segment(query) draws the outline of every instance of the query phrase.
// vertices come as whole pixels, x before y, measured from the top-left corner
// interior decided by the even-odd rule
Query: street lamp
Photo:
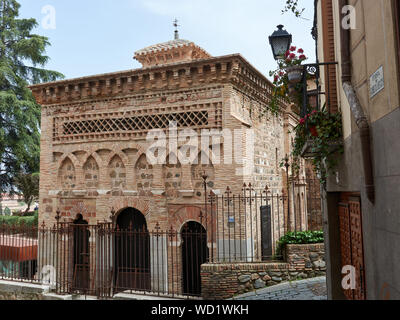
[[[290,193],[289,174],[289,170],[290,166],[289,161],[289,157],[287,154],[284,160],[285,161],[284,165],[286,169],[287,183],[287,196],[288,210],[287,215],[288,213],[287,225],[287,229],[289,233],[291,230],[291,221],[290,212]]]
[[[275,61],[276,60],[283,59],[285,54],[290,48],[292,41],[292,35],[290,34],[285,30],[283,30],[284,25],[278,25],[277,28],[278,28],[269,38],[270,45],[271,45]]]
[[[315,110],[321,110],[321,104],[320,95],[324,94],[326,97],[326,103],[327,111],[331,112],[330,85],[328,80],[325,92],[321,92],[320,79],[321,67],[325,67],[326,77],[329,80],[331,67],[337,65],[339,62],[328,62],[322,63],[316,62],[318,63],[296,65],[296,66],[287,67],[286,70],[289,82],[288,86],[289,88],[289,96],[291,91],[296,86],[301,87],[300,91],[302,103],[300,106],[300,117],[303,118],[311,111],[309,99],[310,96],[317,96],[315,106],[311,107]],[[283,30],[283,25],[277,25],[278,29],[269,38],[275,60],[281,60],[285,58],[285,54],[290,48],[292,41],[292,35],[285,30]],[[315,78],[316,90],[308,92],[308,79]],[[313,154],[309,151],[308,153],[307,148],[302,152],[302,157],[308,157]],[[308,131],[308,118],[305,125]]]

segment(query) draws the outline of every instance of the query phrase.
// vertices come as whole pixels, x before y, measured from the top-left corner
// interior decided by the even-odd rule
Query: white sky
[[[35,17],[40,24],[36,32],[42,35],[48,36],[52,45],[48,50],[51,61],[47,67],[61,72],[69,78],[112,72],[140,67],[139,63],[132,59],[134,52],[149,45],[172,40],[174,30],[172,23],[175,17],[179,19],[181,38],[193,41],[214,56],[240,53],[263,74],[268,76],[269,71],[276,67],[268,41],[268,37],[276,28],[277,24],[283,24],[288,31],[293,34],[293,44],[304,49],[311,63],[315,60],[315,43],[311,36],[311,30],[313,22],[313,0],[300,0],[300,5],[307,7],[303,16],[309,20],[295,18],[292,14],[281,15],[285,0],[160,0],[48,0],[19,0],[21,7],[21,18]],[[52,5],[56,11],[56,26],[54,30],[44,29],[41,24],[45,15],[41,12],[44,5]]]

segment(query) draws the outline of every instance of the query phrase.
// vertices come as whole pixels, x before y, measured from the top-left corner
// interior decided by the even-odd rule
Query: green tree
[[[27,208],[25,212],[25,213],[29,212],[30,208],[32,204],[39,196],[39,173],[29,174],[25,174],[21,173],[16,176],[15,181],[14,183],[20,192],[22,193],[25,204],[26,202]]]
[[[49,58],[45,53],[46,46],[50,45],[48,38],[34,34],[33,30],[38,24],[35,19],[18,19],[20,4],[14,0],[0,0],[0,193],[15,191],[14,184],[15,177],[20,173],[31,173],[39,171],[40,129],[40,107],[35,101],[31,92],[26,86],[42,82],[53,81],[64,77],[60,73],[43,69]]]
[[[286,0],[284,10],[283,8],[282,13],[292,12],[296,17],[301,18],[305,10],[305,8],[300,8],[299,5],[299,0]]]

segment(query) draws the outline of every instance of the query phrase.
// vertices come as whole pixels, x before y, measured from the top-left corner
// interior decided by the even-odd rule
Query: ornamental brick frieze
[[[195,62],[133,70],[56,82],[36,85],[30,87],[38,103],[42,105],[49,105],[72,102],[114,97],[149,91],[183,89],[217,82],[222,83],[230,82],[233,83],[239,83],[239,77],[259,91],[265,90],[269,91],[272,90],[272,84],[240,55],[230,55],[232,56],[219,57],[201,60]]]
[[[133,107],[133,108],[138,109],[146,107],[159,107],[160,105],[164,106],[167,104],[188,104],[194,102],[199,103],[222,98],[222,86],[213,86],[204,88],[204,86],[200,88],[188,90],[183,90],[172,92],[164,92],[156,94],[136,95],[132,96],[132,95],[121,98],[113,98],[65,104],[60,104],[48,106],[44,106],[42,110],[45,112],[46,116],[64,115],[74,115],[95,113],[101,111],[109,111],[114,109],[119,110],[123,109],[128,110]]]

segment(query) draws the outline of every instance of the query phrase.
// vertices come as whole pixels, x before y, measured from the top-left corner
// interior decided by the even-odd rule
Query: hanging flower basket
[[[293,66],[286,68],[286,70],[287,74],[289,83],[294,84],[296,84],[300,82],[302,78],[303,74],[303,66],[301,65],[295,65],[297,66]]]
[[[279,68],[274,71],[270,71],[270,76],[274,78],[273,84],[275,86],[269,106],[269,108],[273,113],[277,113],[280,108],[280,103],[281,99],[299,106],[302,105],[302,86],[301,82],[303,75],[304,65],[301,64],[308,58],[304,54],[304,50],[301,48],[298,49],[293,45],[285,54],[282,58],[278,60]]]

